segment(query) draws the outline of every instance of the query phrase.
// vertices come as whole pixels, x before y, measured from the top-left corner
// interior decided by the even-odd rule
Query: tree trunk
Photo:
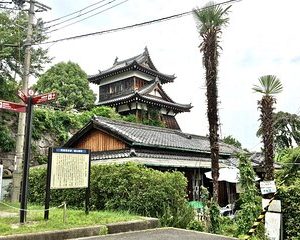
[[[265,164],[264,162],[265,174],[264,180],[274,180],[274,150],[273,117],[273,104],[275,101],[274,97],[268,96],[264,96],[260,102],[262,127],[263,136],[264,154]]]
[[[217,31],[209,31],[205,37],[204,43],[202,47],[204,54],[203,59],[206,71],[206,76],[207,98],[207,111],[209,126],[209,135],[211,154],[212,180],[213,178],[213,197],[216,202],[218,202],[218,193],[219,163],[219,159],[218,126],[218,104],[217,100],[218,96],[217,85],[217,68],[218,62],[217,39]]]

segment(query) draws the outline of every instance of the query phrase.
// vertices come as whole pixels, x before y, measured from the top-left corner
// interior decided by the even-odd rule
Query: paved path
[[[90,237],[84,238],[79,238],[76,240],[231,240],[237,238],[232,238],[223,236],[199,232],[172,228],[160,228],[158,229],[154,229],[141,231],[131,232],[116,234],[111,234],[103,236]]]
[[[0,218],[10,217],[14,217],[18,215],[18,213],[7,212],[1,211],[0,212]]]

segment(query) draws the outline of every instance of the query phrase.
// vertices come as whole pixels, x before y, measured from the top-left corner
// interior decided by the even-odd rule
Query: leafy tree
[[[22,76],[24,54],[25,54],[24,47],[26,36],[28,18],[25,12],[20,11],[16,14],[12,12],[2,11],[0,13],[0,99],[11,101],[18,101],[16,94],[19,87],[19,81]],[[1,151],[12,151],[15,146],[15,137],[9,129],[15,129],[17,115],[18,114],[6,111],[0,111],[0,126]],[[30,50],[32,55],[30,73],[35,76],[38,76],[43,69],[43,65],[51,60],[47,55],[47,51],[39,47],[34,47]],[[47,37],[38,30],[42,23],[40,18],[33,27],[34,37],[35,35],[34,42],[39,43]]]
[[[26,13],[21,11],[17,14],[12,13],[3,11],[4,12],[0,12],[0,72],[1,78],[3,78],[7,81],[13,81],[22,76],[23,65],[23,61],[25,52],[24,46],[26,38],[27,32],[27,27],[28,17]],[[31,64],[30,73],[36,76],[43,70],[43,66],[45,63],[49,63],[51,59],[47,55],[47,51],[39,47],[32,47],[31,50]],[[41,32],[40,27],[42,26],[42,22],[39,18],[36,23],[33,27],[34,43],[39,43],[46,39],[46,35]]]
[[[223,142],[230,145],[234,146],[241,149],[242,147],[241,143],[236,139],[232,136],[230,135],[228,136],[224,138],[223,137]]]
[[[58,93],[58,97],[56,103],[60,106],[69,109],[75,108],[76,109],[85,109],[89,108],[94,105],[95,100],[95,96],[93,92],[89,87],[87,78],[87,74],[82,70],[78,64],[77,64],[70,61],[66,63],[62,62],[58,63],[53,66],[42,75],[37,82],[35,88],[38,92],[43,93],[54,91]]]
[[[261,126],[263,139],[265,164],[265,180],[274,180],[274,131],[273,122],[274,118],[273,113],[273,104],[276,103],[276,99],[272,95],[276,94],[281,92],[283,87],[280,81],[276,76],[272,75],[266,75],[259,78],[260,85],[254,85],[253,90],[256,92],[264,94],[262,98],[258,103],[259,108],[261,111],[260,120],[261,118]]]
[[[288,148],[292,148],[294,144],[293,143],[300,145],[300,118],[298,115],[280,111],[280,112],[274,114],[274,126],[275,142],[275,146],[279,149]]]
[[[293,148],[294,145],[300,145],[300,117],[296,114],[292,114],[287,112],[283,112],[281,111],[277,113],[274,113],[274,133],[275,137],[274,141],[276,149]],[[262,133],[262,129],[260,128],[257,133],[257,136],[261,137]]]
[[[220,47],[219,43],[221,32],[221,28],[227,25],[229,21],[228,14],[228,10],[230,6],[224,9],[220,5],[216,5],[212,2],[210,2],[202,9],[197,8],[192,10],[194,15],[199,33],[202,39],[200,46],[200,52],[203,52],[203,64],[206,71],[205,75],[206,81],[207,109],[207,113],[209,125],[209,134],[211,153],[212,168],[213,188],[213,197],[217,202],[218,198],[218,188],[219,166],[219,145],[218,128],[219,130],[218,121],[218,91],[217,87],[218,63],[219,51]]]

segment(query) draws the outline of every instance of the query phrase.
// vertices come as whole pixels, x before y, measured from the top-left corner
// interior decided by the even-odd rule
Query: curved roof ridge
[[[177,77],[173,74],[165,74],[157,70],[152,61],[147,47],[145,47],[144,52],[140,54],[134,56],[120,61],[119,62],[118,57],[116,57],[112,66],[102,71],[98,70],[100,71],[96,74],[93,74],[88,76],[88,80],[91,82],[96,83],[107,77],[120,73],[120,72],[130,70],[130,66],[136,65],[139,66],[135,69],[138,69],[151,75],[156,75],[160,76],[162,83],[174,82],[172,81]]]
[[[167,132],[177,134],[181,134],[182,136],[183,132],[181,130],[175,129],[166,128],[157,126],[147,125],[140,123],[132,122],[128,122],[123,120],[117,119],[112,119],[100,116],[96,116],[95,119],[96,120],[100,119],[98,120],[102,121],[97,123],[105,123],[123,126],[126,126],[139,127],[139,129],[153,130],[159,132]]]

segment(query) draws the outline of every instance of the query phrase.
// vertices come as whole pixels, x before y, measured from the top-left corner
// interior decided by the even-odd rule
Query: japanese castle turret
[[[161,86],[164,84],[174,82],[175,76],[173,75],[169,75],[159,72],[154,65],[151,59],[147,48],[146,47],[143,53],[125,60],[120,61],[116,58],[112,67],[106,70],[102,71],[95,75],[89,76],[89,82],[99,85],[99,100],[97,105],[104,105],[114,107],[119,114],[124,115],[134,114],[140,121],[145,120],[159,120],[163,122],[167,128],[176,129],[180,129],[175,117],[178,113],[189,112],[191,108],[191,104],[180,104],[173,101],[166,93]]]

